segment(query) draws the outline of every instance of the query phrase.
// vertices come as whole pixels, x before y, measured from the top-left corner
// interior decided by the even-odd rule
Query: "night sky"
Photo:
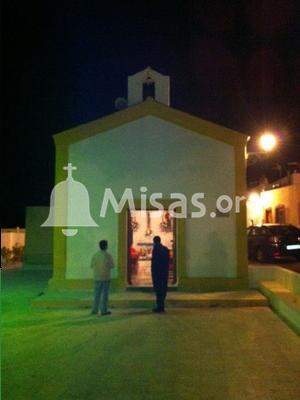
[[[127,76],[149,66],[171,76],[171,105],[201,117],[254,136],[266,128],[272,128],[282,139],[281,150],[273,158],[283,162],[300,160],[300,78],[299,27],[296,21],[296,1],[281,0],[237,1],[138,1],[106,2],[98,0],[86,1],[32,1],[6,0],[3,7],[4,105],[2,130],[4,146],[2,146],[2,227],[24,226],[25,205],[48,205],[54,178],[54,148],[52,135],[63,130],[114,112],[114,99],[126,95]],[[257,177],[266,165],[252,167],[249,173],[250,180]]]

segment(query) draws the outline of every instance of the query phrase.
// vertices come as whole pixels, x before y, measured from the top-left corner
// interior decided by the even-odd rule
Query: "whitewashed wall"
[[[209,213],[215,210],[215,200],[221,194],[233,195],[235,178],[234,150],[232,146],[226,144],[184,129],[173,124],[152,116],[148,116],[130,123],[71,145],[69,151],[69,160],[78,167],[73,177],[86,185],[90,195],[92,216],[99,225],[99,228],[80,228],[78,235],[67,239],[67,267],[66,278],[71,279],[84,279],[92,276],[89,266],[91,256],[97,249],[97,243],[102,238],[108,238],[111,250],[116,258],[118,245],[118,217],[111,209],[105,219],[99,217],[102,198],[105,188],[110,187],[119,199],[125,188],[130,187],[134,190],[135,198],[140,198],[140,186],[146,186],[149,193],[161,191],[166,199],[171,192],[183,192],[189,199],[194,192],[205,192],[204,202],[209,212],[206,217],[199,219],[187,218],[185,239],[186,265],[189,277],[236,277],[236,253],[235,216],[232,212],[229,217],[210,218]]]

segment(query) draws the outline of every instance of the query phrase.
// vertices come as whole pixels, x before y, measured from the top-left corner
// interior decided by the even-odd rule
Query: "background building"
[[[273,183],[264,183],[253,189],[249,193],[247,205],[247,225],[260,225],[263,223],[272,223],[291,224],[300,227],[300,172],[295,172]]]

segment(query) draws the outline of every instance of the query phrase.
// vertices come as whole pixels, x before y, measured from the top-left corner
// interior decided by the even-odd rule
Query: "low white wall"
[[[269,265],[259,266],[249,265],[249,284],[250,288],[258,288],[259,281],[277,281],[290,291],[295,294],[300,294],[300,274],[296,272],[287,269],[279,266]]]

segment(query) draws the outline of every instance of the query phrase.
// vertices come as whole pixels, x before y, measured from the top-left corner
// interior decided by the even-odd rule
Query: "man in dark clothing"
[[[159,313],[164,312],[164,302],[166,297],[167,291],[168,282],[169,262],[169,249],[161,244],[161,239],[159,236],[155,236],[153,240],[154,245],[153,246],[152,256],[151,269],[153,285],[154,290],[156,294],[156,300],[157,306],[153,310],[153,312],[157,312]]]

